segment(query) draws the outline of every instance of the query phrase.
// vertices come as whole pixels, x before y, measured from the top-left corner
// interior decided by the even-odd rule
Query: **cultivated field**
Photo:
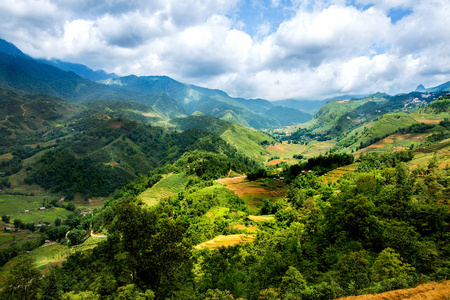
[[[218,182],[224,184],[226,188],[234,192],[234,193],[245,201],[251,213],[257,213],[259,207],[263,202],[264,199],[275,201],[279,200],[285,197],[287,192],[287,185],[283,181],[270,179],[253,181],[246,181],[246,175],[242,175],[240,176],[231,178],[219,179]]]
[[[186,179],[186,174],[169,174],[157,183],[152,187],[148,189],[139,195],[138,198],[148,205],[151,206],[155,205],[162,199],[170,196],[179,192],[183,191],[184,187],[184,183]]]
[[[226,236],[222,235],[218,236],[211,240],[200,244],[194,247],[196,249],[203,249],[207,248],[209,249],[213,249],[224,246],[226,247],[228,246],[232,246],[243,243],[252,242],[256,237],[256,235],[252,234],[253,235],[243,234],[237,234],[233,235],[230,235]]]
[[[44,200],[49,201],[52,197],[34,196],[0,195],[0,212],[11,217],[11,224],[14,219],[19,219],[26,223],[33,222],[37,224],[41,222],[48,222],[53,223],[58,218],[64,220],[72,212],[59,207],[46,208],[42,210],[39,208],[44,207]]]

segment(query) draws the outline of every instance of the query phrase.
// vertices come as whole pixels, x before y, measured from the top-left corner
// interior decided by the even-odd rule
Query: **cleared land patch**
[[[4,214],[11,216],[11,222],[15,219],[19,219],[26,223],[33,222],[36,224],[40,222],[48,222],[53,223],[58,218],[64,220],[72,212],[59,207],[54,207],[42,209],[43,205],[44,199],[50,200],[52,198],[39,196],[23,196],[1,195],[0,198],[0,211]]]
[[[332,181],[334,183],[335,181],[336,183],[338,179],[344,175],[350,172],[354,172],[356,169],[357,165],[356,164],[352,164],[350,165],[341,167],[331,171],[325,174],[322,178],[324,182]]]
[[[257,213],[258,207],[262,204],[264,199],[275,201],[279,200],[286,196],[287,192],[287,185],[283,181],[277,180],[271,180],[267,179],[264,181],[259,180],[257,181],[245,181],[245,178],[241,177],[221,179],[217,181],[223,184],[226,184],[226,188],[234,192],[234,193],[245,201],[249,208],[251,213]]]
[[[409,289],[404,289],[387,292],[374,295],[368,295],[354,296],[337,299],[339,300],[397,300],[404,299],[417,300],[450,299],[450,281],[438,282],[432,282],[420,285],[415,288]]]
[[[256,235],[252,234],[253,235],[241,234],[238,234],[234,235],[230,235],[226,236],[222,235],[218,236],[213,239],[206,242],[200,244],[194,247],[196,249],[206,249],[204,248],[214,249],[219,247],[226,246],[224,247],[234,246],[238,244],[252,242],[256,237]]]
[[[246,226],[245,224],[235,224],[230,226],[231,228],[251,232],[256,232],[258,228],[256,227],[258,226],[250,225]]]

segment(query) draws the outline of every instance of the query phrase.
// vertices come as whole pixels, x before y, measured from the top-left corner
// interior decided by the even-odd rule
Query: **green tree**
[[[145,293],[140,291],[134,284],[129,284],[125,286],[123,286],[118,288],[117,291],[116,296],[115,294],[114,299],[121,300],[153,300],[155,297],[154,293],[150,290],[146,290]]]
[[[59,280],[56,268],[52,268],[48,274],[43,279],[39,295],[39,299],[42,300],[49,300],[60,299],[62,295],[61,286],[60,282],[57,280]]]
[[[295,267],[289,266],[289,267],[282,279],[280,286],[280,288],[283,294],[289,293],[298,294],[302,289],[303,291],[306,287],[306,282],[302,275]]]
[[[2,221],[5,223],[9,223],[10,222],[10,218],[12,217],[6,215],[2,215]]]
[[[73,291],[66,293],[62,296],[61,300],[98,300],[100,299],[100,295],[93,293],[95,292],[89,291],[85,291],[77,293],[76,293]]]
[[[372,279],[377,282],[384,280],[401,276],[405,276],[414,271],[414,269],[408,263],[403,263],[401,256],[397,253],[391,248],[386,248],[380,253],[374,262],[371,271]]]
[[[20,255],[12,264],[11,269],[4,288],[0,293],[0,299],[10,300],[17,299],[23,300],[32,299],[38,299],[37,296],[41,281],[41,273],[35,267],[35,261],[31,256],[27,255]]]
[[[338,269],[338,276],[341,286],[347,286],[348,290],[353,293],[367,286],[369,282],[369,266],[370,262],[366,257],[367,253],[363,250],[356,252],[351,252],[348,254],[341,257],[337,265]]]

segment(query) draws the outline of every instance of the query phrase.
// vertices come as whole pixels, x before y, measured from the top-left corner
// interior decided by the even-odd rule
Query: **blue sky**
[[[285,99],[324,99],[340,95],[373,93],[379,91],[392,94],[414,90],[417,85],[433,86],[450,80],[450,33],[449,29],[450,1],[444,0],[186,0],[112,0],[102,1],[80,0],[0,0],[0,37],[13,43],[26,53],[35,57],[55,58],[85,64],[95,69],[102,69],[122,75],[166,75],[183,82],[223,90],[233,96],[274,100]]]

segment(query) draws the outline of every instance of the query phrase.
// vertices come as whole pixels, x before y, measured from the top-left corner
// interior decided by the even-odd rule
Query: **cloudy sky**
[[[418,84],[433,86],[450,80],[450,0],[196,0],[0,0],[0,37],[13,43],[26,53],[34,57],[56,58],[84,64],[94,69],[102,69],[122,75],[166,75],[183,82],[223,90],[233,96],[274,100],[291,98],[300,99],[322,99],[345,94],[362,94],[380,91],[392,94],[414,90]]]

